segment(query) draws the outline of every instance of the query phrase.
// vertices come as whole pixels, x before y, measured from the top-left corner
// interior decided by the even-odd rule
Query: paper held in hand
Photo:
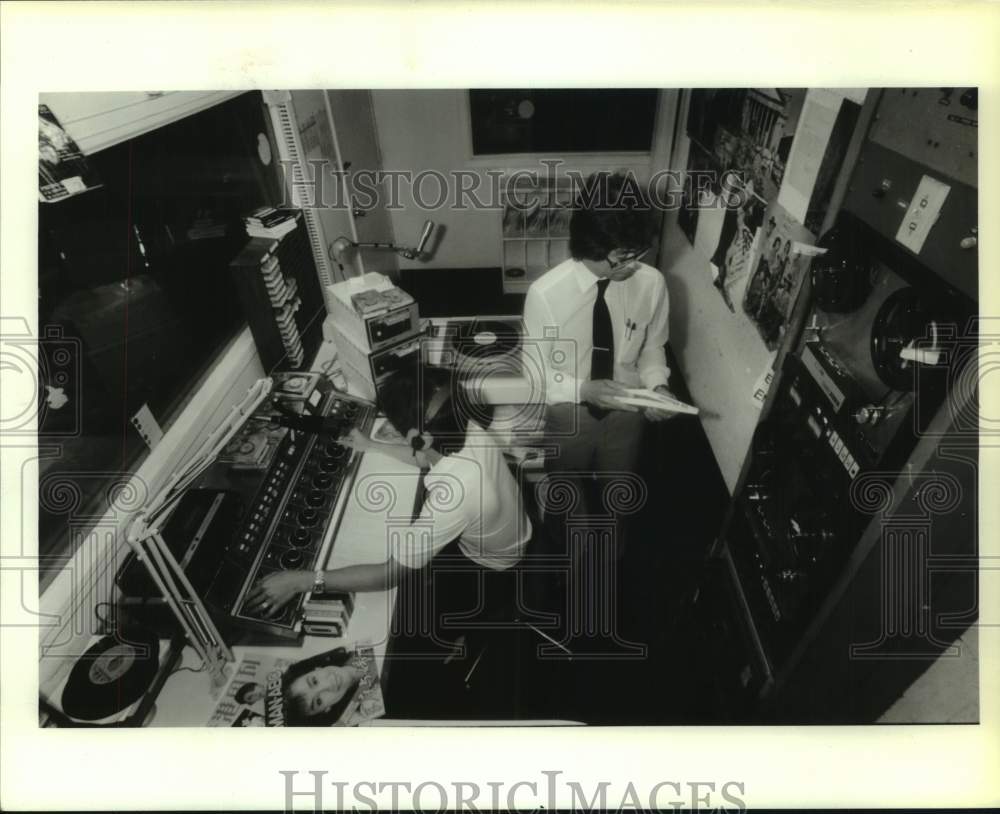
[[[615,397],[617,401],[627,405],[660,410],[668,412],[696,415],[700,412],[698,408],[669,396],[651,390],[631,388],[626,390],[627,395]]]

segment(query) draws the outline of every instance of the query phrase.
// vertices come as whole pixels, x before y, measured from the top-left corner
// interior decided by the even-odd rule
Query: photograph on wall
[[[784,335],[788,320],[806,270],[814,253],[814,236],[798,223],[776,202],[766,213],[766,222],[760,236],[760,251],[753,272],[748,281],[743,299],[743,311],[751,319],[769,350],[777,350]]]

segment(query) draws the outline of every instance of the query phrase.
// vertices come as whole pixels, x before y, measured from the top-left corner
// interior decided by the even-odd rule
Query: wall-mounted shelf
[[[560,183],[538,180],[525,179],[507,187],[503,197],[502,222],[502,253],[503,289],[505,294],[526,292],[531,283],[546,271],[569,257],[569,225],[572,208],[572,188],[568,182]]]

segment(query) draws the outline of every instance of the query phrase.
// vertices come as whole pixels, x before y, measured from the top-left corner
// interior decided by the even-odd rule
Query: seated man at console
[[[394,587],[404,578],[426,569],[434,576],[422,575],[427,585],[433,584],[435,616],[440,617],[446,607],[462,613],[474,609],[481,597],[469,596],[468,590],[482,591],[488,600],[505,592],[489,589],[490,575],[511,569],[521,560],[532,534],[532,524],[525,510],[518,485],[508,468],[500,444],[491,432],[463,414],[453,396],[457,384],[449,373],[428,368],[420,379],[402,372],[384,386],[380,399],[385,416],[406,442],[395,444],[376,443],[357,431],[342,442],[362,451],[374,448],[420,468],[424,495],[411,523],[394,536],[388,560],[324,571],[288,571],[270,574],[259,582],[248,598],[248,609],[265,617],[275,616],[288,601],[301,592],[321,593],[326,590],[346,592],[382,591]]]

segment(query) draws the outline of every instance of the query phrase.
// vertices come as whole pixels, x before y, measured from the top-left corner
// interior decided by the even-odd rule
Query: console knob
[[[296,546],[307,546],[311,541],[311,535],[306,529],[298,528],[290,536],[290,542]]]
[[[333,473],[337,471],[341,468],[341,462],[332,458],[326,458],[320,462],[319,466],[322,471],[326,473]]]
[[[316,507],[322,506],[325,501],[325,496],[321,491],[313,490],[306,496],[306,502],[309,506]]]
[[[879,423],[884,416],[885,408],[881,405],[863,405],[857,409],[853,416],[856,423],[875,425]]]
[[[304,561],[304,557],[301,551],[294,549],[283,553],[280,559],[282,567],[291,569],[300,567]]]
[[[308,508],[302,510],[299,514],[298,518],[300,526],[309,527],[316,524],[318,518],[318,512],[314,509]]]
[[[323,473],[318,473],[312,477],[312,484],[315,489],[324,490],[330,488],[333,482],[333,478],[329,474]]]

